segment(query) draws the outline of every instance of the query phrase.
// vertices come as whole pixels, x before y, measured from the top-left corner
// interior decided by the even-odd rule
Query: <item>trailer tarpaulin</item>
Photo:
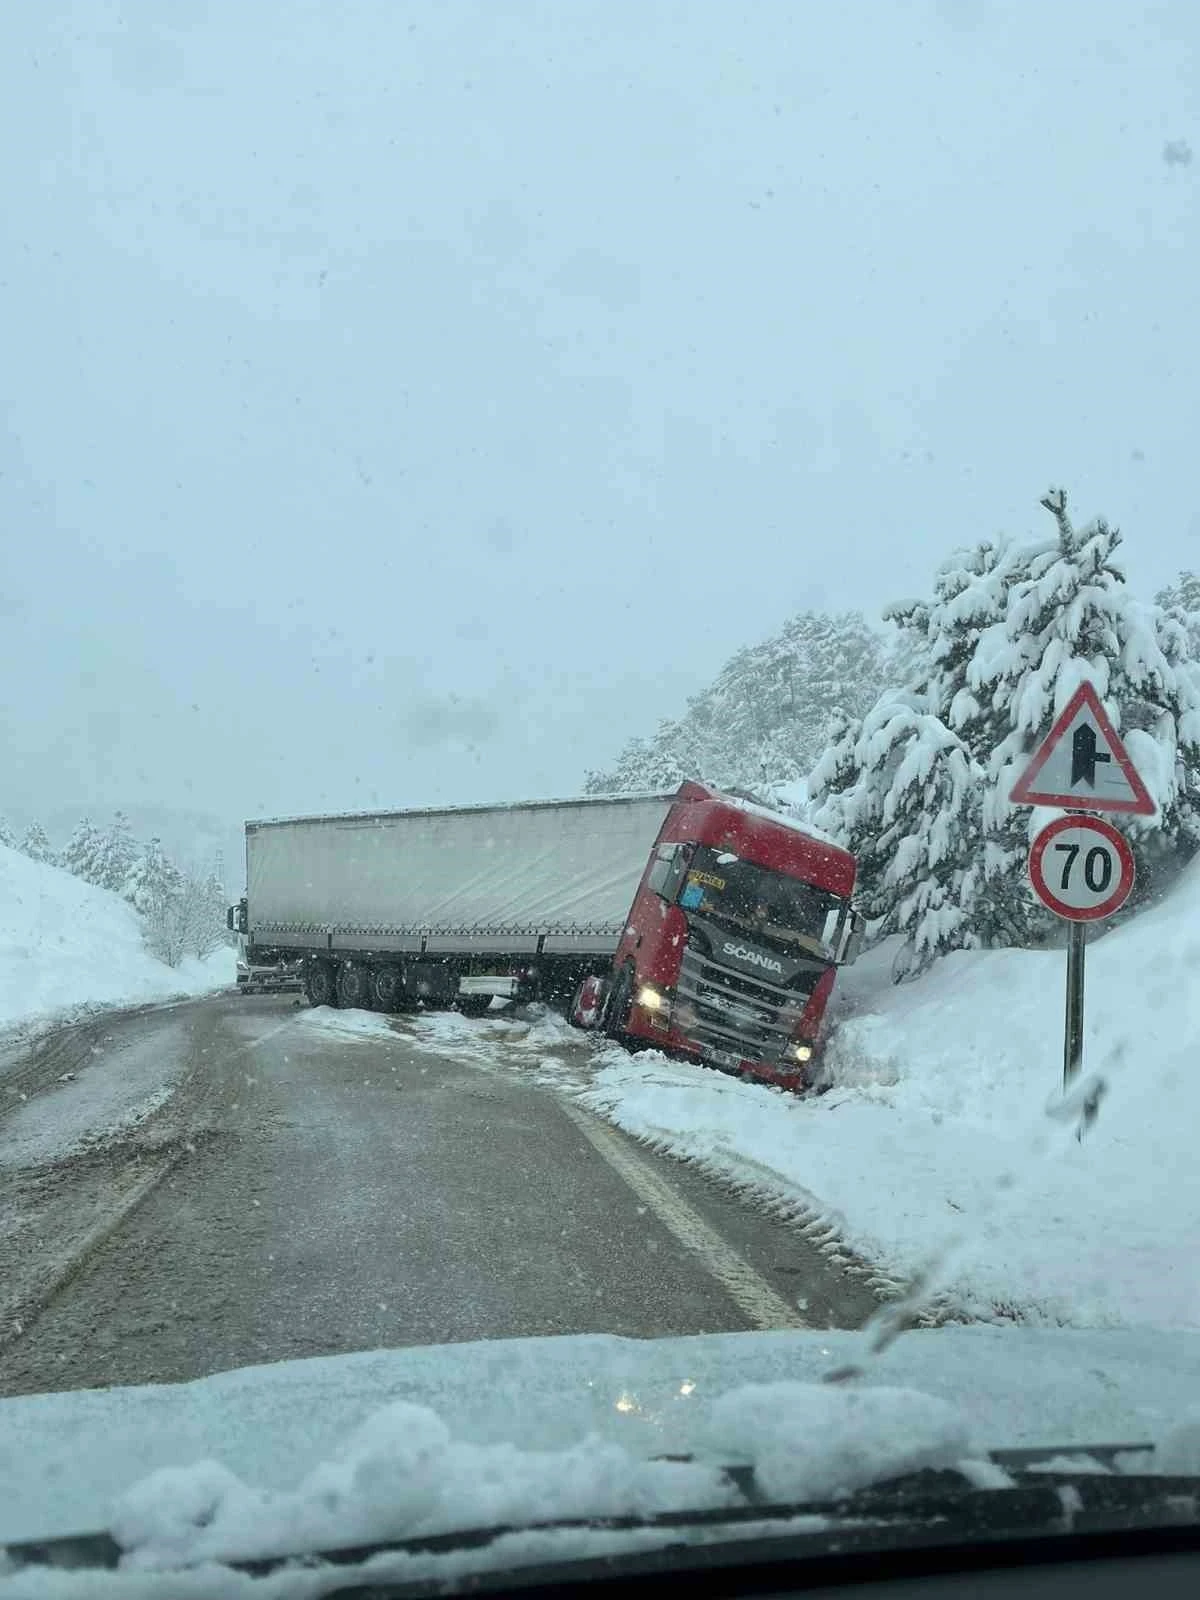
[[[512,935],[606,936],[618,935],[674,795],[649,795],[508,806],[455,808],[247,823],[247,875],[252,937],[264,943],[287,934]]]

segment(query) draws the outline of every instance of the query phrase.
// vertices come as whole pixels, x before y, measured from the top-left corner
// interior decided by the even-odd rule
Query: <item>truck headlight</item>
[[[802,1063],[808,1062],[813,1054],[813,1046],[806,1042],[793,1042],[789,1049],[794,1059]]]
[[[657,1012],[666,1010],[669,1003],[666,996],[653,985],[645,984],[639,988],[636,999],[637,1004],[648,1011]]]

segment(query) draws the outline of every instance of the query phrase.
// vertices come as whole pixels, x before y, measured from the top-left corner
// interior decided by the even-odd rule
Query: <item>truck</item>
[[[247,896],[229,912],[229,926],[244,935],[248,961],[256,967],[299,963],[310,1004],[399,1011],[436,1006],[481,1013],[497,1000],[537,999],[560,1006],[575,1025],[787,1087],[801,1087],[810,1073],[838,967],[854,959],[862,923],[852,904],[856,865],[853,855],[813,830],[744,798],[689,780],[674,791],[516,804],[312,816],[246,822]]]

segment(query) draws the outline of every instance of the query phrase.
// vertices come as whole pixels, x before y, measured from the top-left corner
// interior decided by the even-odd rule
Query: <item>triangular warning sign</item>
[[[1086,682],[1075,692],[1009,794],[1013,803],[1152,816],[1157,809],[1093,687]]]

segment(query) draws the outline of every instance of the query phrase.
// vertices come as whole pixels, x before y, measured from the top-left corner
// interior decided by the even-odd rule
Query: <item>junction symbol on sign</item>
[[[1139,815],[1154,815],[1156,807],[1093,687],[1085,682],[1071,698],[1011,790],[1010,801],[1017,804]]]

